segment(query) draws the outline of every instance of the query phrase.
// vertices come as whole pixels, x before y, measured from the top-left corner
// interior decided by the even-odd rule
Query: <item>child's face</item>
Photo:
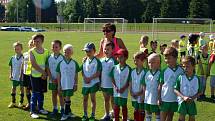
[[[60,53],[61,48],[59,44],[57,43],[52,43],[52,49],[53,53]]]
[[[160,46],[160,50],[162,54],[166,48],[165,46]]]
[[[176,58],[172,56],[168,55],[164,57],[165,61],[166,62],[168,66],[173,67],[175,67],[177,62],[177,58]]]
[[[38,39],[33,40],[33,45],[36,47],[41,47],[43,43],[43,42],[40,38],[36,38]]]
[[[157,43],[155,43],[151,44],[152,51],[153,49],[155,51],[157,48]]]
[[[20,46],[15,46],[14,49],[16,54],[21,54],[22,52],[22,47]]]
[[[113,51],[112,47],[110,46],[105,46],[104,51],[105,55],[107,56],[111,56]]]
[[[160,65],[160,61],[159,57],[154,57],[156,58],[152,58],[148,60],[148,64],[150,69],[155,70],[159,69]]]
[[[92,49],[88,51],[85,51],[87,56],[89,57],[93,57],[95,53],[95,50]]]
[[[128,59],[123,56],[125,55],[117,55],[117,60],[120,64],[124,64],[126,61]]]
[[[189,62],[182,62],[182,65],[185,72],[185,74],[190,75],[192,75],[194,72],[195,67]]]
[[[71,48],[67,48],[69,49],[64,50],[64,56],[67,58],[71,58],[72,54],[73,54],[73,50]]]
[[[134,64],[138,67],[142,67],[144,62],[145,61],[138,58],[134,58]]]
[[[208,52],[208,46],[202,46],[201,49],[202,53],[207,54]]]

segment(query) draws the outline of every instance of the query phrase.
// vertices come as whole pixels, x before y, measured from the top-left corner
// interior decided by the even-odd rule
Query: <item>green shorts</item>
[[[82,87],[82,93],[83,95],[87,95],[92,93],[96,93],[99,89],[99,83],[96,83],[94,86],[90,87]]]
[[[145,110],[149,112],[154,113],[160,112],[159,107],[158,105],[154,105],[148,104],[145,103],[144,106]]]
[[[122,106],[123,107],[127,105],[127,98],[115,97],[114,98],[114,104],[118,106]]]
[[[183,101],[180,105],[179,103],[178,109],[178,113],[183,114],[181,115],[186,115],[187,114],[191,116],[197,115],[197,111],[195,102],[188,103],[184,102]]]
[[[113,96],[113,88],[101,88],[101,91],[108,94],[108,95]]]
[[[23,81],[10,80],[12,81],[12,86],[15,87],[19,86],[23,86]]]
[[[162,102],[161,106],[160,107],[160,111],[165,112],[177,112],[178,108],[178,103],[176,102]]]
[[[62,92],[62,96],[65,97],[69,97],[73,96],[74,92],[73,89],[69,89],[67,90],[63,90]]]
[[[56,90],[58,89],[58,84],[54,83],[49,83],[49,90],[57,91]]]
[[[140,110],[144,110],[144,103],[139,103],[136,101],[132,101],[132,106],[136,109]]]

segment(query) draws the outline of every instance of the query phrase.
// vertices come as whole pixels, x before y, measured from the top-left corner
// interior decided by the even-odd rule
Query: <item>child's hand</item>
[[[183,99],[184,101],[188,101],[189,97],[184,96]]]
[[[161,99],[158,99],[157,104],[160,106],[162,103]]]
[[[78,91],[77,90],[77,84],[75,84],[73,88],[74,92]]]
[[[91,82],[91,78],[85,77],[84,79],[86,84],[89,84]]]

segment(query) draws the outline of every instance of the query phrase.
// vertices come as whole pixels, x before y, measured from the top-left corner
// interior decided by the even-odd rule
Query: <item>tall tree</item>
[[[51,5],[47,8],[42,9],[42,13],[40,14],[42,14],[41,18],[41,22],[48,23],[52,23],[57,22],[57,5],[55,1],[56,0],[51,0]]]
[[[209,16],[210,18],[215,19],[215,8],[214,10],[215,5],[215,1],[213,0],[208,0],[209,10]]]
[[[31,22],[36,22],[36,13],[35,6],[32,0],[28,0],[27,3],[27,17],[26,21]]]
[[[85,0],[85,17],[94,18],[98,17],[98,9],[97,4],[98,6],[98,0]]]
[[[206,18],[209,16],[208,12],[209,14],[208,8],[209,8],[208,4],[208,0],[191,0],[189,7],[189,17],[192,18]]]
[[[159,17],[160,16],[160,12],[161,2],[156,0],[151,0],[147,2],[147,5],[145,11],[143,15],[143,18],[144,22],[152,22],[153,17]]]
[[[99,6],[98,10],[99,12],[99,17],[105,17],[103,18],[108,17],[106,18],[110,17],[108,18],[113,17],[114,17],[114,12],[113,7],[114,9],[113,5],[113,1],[111,0],[101,0]]]
[[[3,5],[2,6],[0,2],[0,22],[5,20],[5,7]]]
[[[176,0],[163,0],[161,7],[161,15],[160,13],[161,17],[166,18],[176,18],[177,16],[178,10],[177,6],[178,8],[177,4],[178,4]]]

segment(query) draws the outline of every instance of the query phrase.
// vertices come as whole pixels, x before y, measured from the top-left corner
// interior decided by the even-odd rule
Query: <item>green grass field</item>
[[[10,58],[14,53],[12,46],[13,43],[18,40],[24,44],[24,53],[26,50],[28,41],[34,33],[14,32],[0,32],[0,38],[1,36],[0,45],[0,86],[0,121],[28,121],[32,120],[29,115],[29,112],[16,108],[11,109],[7,108],[7,107],[11,100],[10,91],[11,87],[11,83],[9,80],[9,68],[8,63]],[[67,32],[44,32],[45,40],[44,47],[50,50],[52,40],[57,39],[61,40],[64,44],[69,43],[74,46],[74,54],[73,58],[78,61],[79,65],[81,65],[81,61],[85,54],[81,50],[86,42],[94,42],[98,50],[99,42],[103,35],[103,33],[89,33]],[[196,117],[197,121],[214,121],[215,117],[214,113],[215,111],[215,104],[208,101],[204,101],[202,102],[197,102],[198,115]],[[129,51],[129,56],[128,63],[131,67],[135,67],[132,60],[132,56],[135,52],[139,50],[138,42],[141,34],[117,34],[117,36],[123,39]],[[82,79],[79,75],[79,86],[78,90],[72,98],[72,103],[71,108],[73,112],[78,117],[70,120],[79,121],[83,114],[82,101],[81,87]],[[100,91],[97,94],[97,102],[96,119],[100,119],[104,114],[103,103],[103,97]],[[168,34],[163,34],[159,36],[159,42],[165,43],[169,43],[169,40],[178,37],[179,33],[175,33],[171,34],[167,33]],[[45,99],[44,108],[49,111],[52,111],[51,92],[49,91],[45,95]],[[128,104],[129,113],[129,117],[133,120],[133,109],[131,106],[130,97],[129,99]],[[59,120],[59,116],[55,119],[51,119],[49,116],[41,115],[41,119],[35,119],[39,121],[46,120]],[[209,90],[209,81],[208,79],[207,98],[210,95]],[[177,121],[178,116],[175,112],[174,121]],[[89,114],[91,113],[90,104],[88,109]],[[19,100],[19,94],[17,97],[17,104]],[[26,97],[25,102],[26,104]],[[19,91],[16,92],[19,93]]]

